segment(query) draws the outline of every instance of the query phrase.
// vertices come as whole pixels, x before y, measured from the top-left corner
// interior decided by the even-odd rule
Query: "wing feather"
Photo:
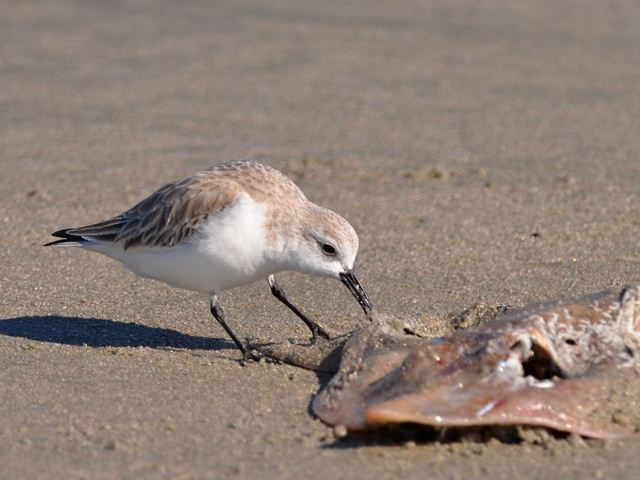
[[[148,246],[173,247],[194,233],[201,222],[209,216],[231,206],[241,192],[240,186],[230,179],[217,175],[215,171],[205,171],[196,174],[186,179],[166,185],[121,214],[110,219],[82,227],[67,230],[69,234],[83,238],[116,242],[122,242],[124,249],[136,246]]]
[[[306,197],[292,181],[273,168],[251,161],[230,161],[193,174],[189,177],[165,185],[123,213],[110,219],[82,227],[66,229],[58,232],[81,239],[85,242],[93,240],[121,243],[125,249],[136,246],[148,246],[171,247],[176,245],[193,235],[206,218],[232,206],[242,192],[247,192],[257,201],[273,201],[280,197],[306,203]],[[61,235],[53,235],[66,238]]]

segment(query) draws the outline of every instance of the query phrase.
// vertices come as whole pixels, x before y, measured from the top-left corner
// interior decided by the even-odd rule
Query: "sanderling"
[[[325,277],[340,278],[368,316],[372,308],[369,297],[352,270],[359,244],[355,230],[342,216],[309,201],[301,190],[287,177],[273,168],[251,161],[230,161],[196,173],[184,179],[167,184],[125,212],[110,219],[78,228],[68,228],[53,232],[52,236],[62,238],[44,245],[79,247],[100,253],[117,260],[137,275],[162,281],[172,286],[208,294],[212,314],[242,352],[244,359],[254,356],[237,337],[226,321],[217,299],[223,291],[266,278],[273,295],[295,313],[310,328],[313,342],[318,334],[327,336],[326,332],[291,303],[277,283],[274,275],[279,271],[292,270]]]

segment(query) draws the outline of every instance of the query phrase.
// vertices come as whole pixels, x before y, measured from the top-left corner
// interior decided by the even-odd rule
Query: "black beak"
[[[355,274],[350,271],[340,274],[340,279],[356,299],[368,317],[373,307],[372,303],[363,287]]]

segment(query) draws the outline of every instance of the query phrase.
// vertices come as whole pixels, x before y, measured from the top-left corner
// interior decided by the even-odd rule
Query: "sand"
[[[292,176],[312,200],[341,212],[361,234],[358,273],[378,308],[400,317],[446,317],[479,302],[514,306],[639,282],[640,196],[640,7],[634,2],[475,2],[321,2],[284,0],[276,2],[4,2],[0,19],[0,245],[1,277],[0,328],[0,478],[22,478],[395,478],[637,478],[640,435],[616,442],[566,440],[509,444],[496,440],[442,444],[425,441],[388,442],[378,436],[335,439],[334,432],[309,414],[309,403],[322,381],[314,373],[284,365],[252,363],[242,369],[232,345],[209,315],[204,298],[138,278],[106,258],[84,252],[41,248],[54,229],[100,220],[121,211],[166,182],[227,159],[250,158],[268,163]],[[241,336],[305,339],[305,329],[260,283],[229,292],[221,298],[229,319]],[[284,273],[278,281],[302,310],[334,331],[347,332],[363,320],[358,306],[340,283]],[[433,333],[451,330],[444,322],[431,325]]]

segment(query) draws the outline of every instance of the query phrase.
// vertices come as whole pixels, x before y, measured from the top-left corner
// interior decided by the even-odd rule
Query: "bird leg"
[[[312,336],[310,341],[311,345],[315,344],[318,335],[326,339],[330,339],[329,333],[318,324],[304,315],[298,308],[289,301],[284,292],[277,283],[273,274],[268,277],[268,282],[272,293],[277,299],[285,305],[302,320],[311,332]]]
[[[213,316],[223,328],[238,348],[242,353],[243,357],[242,363],[243,363],[250,359],[256,361],[260,359],[260,355],[250,352],[245,346],[237,337],[231,328],[227,323],[224,317],[224,313],[222,309],[217,303],[218,299],[216,294],[212,293],[210,296],[210,309]]]

